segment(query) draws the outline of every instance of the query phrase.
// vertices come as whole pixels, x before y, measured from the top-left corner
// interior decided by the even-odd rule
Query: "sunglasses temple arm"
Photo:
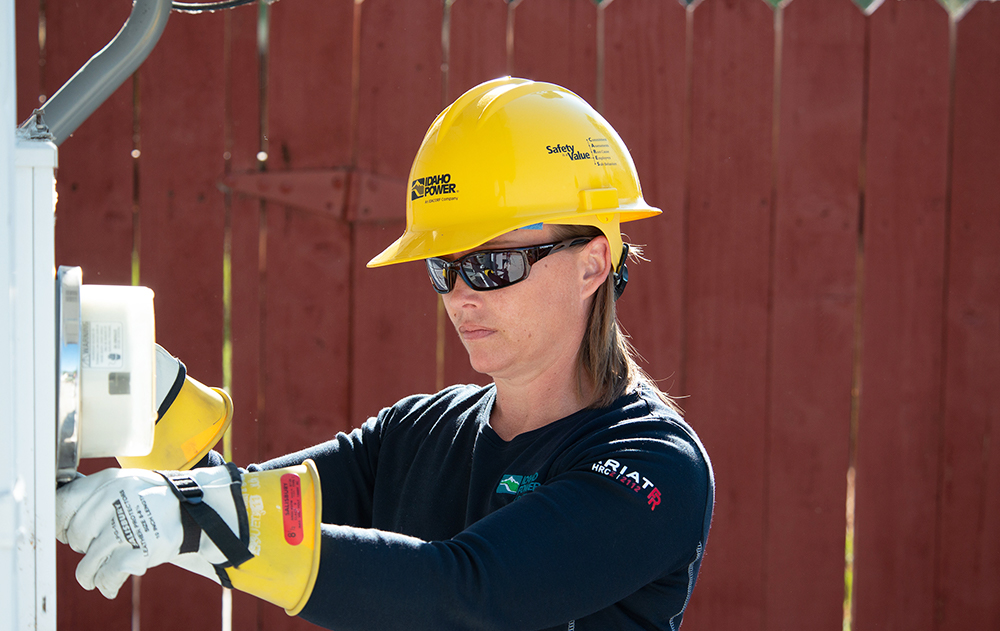
[[[624,291],[628,281],[628,271],[626,262],[629,252],[629,246],[626,242],[623,247],[618,269],[615,271],[613,280],[614,284],[614,292],[615,302],[619,299]]]

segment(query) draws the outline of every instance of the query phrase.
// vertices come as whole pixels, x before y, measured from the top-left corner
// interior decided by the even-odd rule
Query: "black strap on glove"
[[[165,479],[180,503],[181,519],[184,535],[180,553],[197,552],[200,545],[200,535],[203,530],[227,559],[228,563],[215,566],[221,582],[226,587],[232,587],[224,568],[229,567],[236,567],[255,557],[248,548],[249,540],[249,524],[241,490],[241,476],[238,468],[232,463],[225,464],[231,476],[230,484],[239,524],[239,538],[234,534],[226,523],[212,507],[203,502],[204,492],[195,479],[184,472],[170,471],[155,471]]]

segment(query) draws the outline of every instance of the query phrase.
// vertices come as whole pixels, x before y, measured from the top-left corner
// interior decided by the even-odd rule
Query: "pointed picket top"
[[[783,8],[790,4],[793,0],[761,0],[764,2],[772,8],[772,9]],[[702,0],[695,0],[699,2]]]
[[[852,0],[857,7],[866,15],[871,15],[877,8],[881,6],[884,0]]]
[[[969,11],[976,0],[938,0],[938,2],[949,14],[953,20],[958,21]]]
[[[949,14],[956,22],[965,15],[977,0],[936,0]],[[870,15],[882,5],[885,0],[852,0],[857,7],[866,15]],[[769,2],[772,0],[764,0]]]

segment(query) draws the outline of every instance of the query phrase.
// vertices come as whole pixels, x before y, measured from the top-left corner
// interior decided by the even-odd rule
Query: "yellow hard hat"
[[[645,204],[632,158],[618,134],[596,110],[574,93],[555,84],[505,77],[475,86],[437,116],[425,136],[410,170],[405,233],[367,264],[373,267],[445,255],[472,249],[509,231],[544,224],[593,225],[608,237],[616,270],[621,267],[622,239],[618,223],[653,216],[662,211]]]

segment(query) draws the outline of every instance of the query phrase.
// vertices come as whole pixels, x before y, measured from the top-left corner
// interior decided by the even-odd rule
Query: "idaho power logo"
[[[452,182],[450,172],[445,174],[423,177],[412,181],[411,186],[411,200],[416,200],[427,197],[433,197],[456,193],[456,184]]]
[[[541,485],[537,482],[538,472],[530,475],[515,475],[505,473],[502,477],[496,491],[497,494],[504,494],[518,496],[534,490]]]
[[[661,503],[661,494],[653,482],[635,470],[629,470],[628,466],[624,465],[613,459],[608,459],[602,462],[597,462],[592,465],[592,471],[609,477],[623,484],[637,494],[645,494],[651,512]]]

